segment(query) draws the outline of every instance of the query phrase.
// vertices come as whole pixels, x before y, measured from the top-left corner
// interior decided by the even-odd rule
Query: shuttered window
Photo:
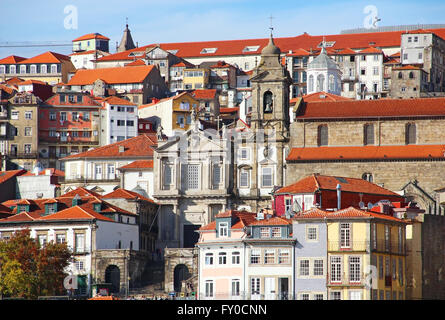
[[[327,125],[320,125],[318,128],[318,146],[327,146],[328,144],[328,129]]]
[[[372,124],[366,124],[364,127],[364,145],[373,145],[375,144],[374,137],[374,125]]]

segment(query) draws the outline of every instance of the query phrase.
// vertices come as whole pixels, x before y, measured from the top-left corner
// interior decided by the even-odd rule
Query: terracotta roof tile
[[[445,115],[445,98],[441,97],[435,98],[394,99],[362,100],[339,101],[327,102],[310,102],[305,104],[298,112],[296,119],[321,119],[338,118],[342,119],[349,118],[381,118],[386,117],[441,116]]]
[[[225,107],[221,108],[220,109],[220,113],[234,113],[239,111],[239,107],[235,107],[229,108],[230,107],[224,108]]]
[[[374,47],[371,47],[364,49],[358,52],[358,54],[383,54],[383,51],[380,49]]]
[[[46,52],[28,59],[20,61],[19,64],[23,64],[42,63],[61,63],[64,59],[66,62],[66,60],[70,61],[70,57],[65,55],[49,51],[47,52]]]
[[[104,199],[114,199],[119,198],[135,200],[138,199],[144,200],[152,203],[156,203],[151,199],[147,198],[135,192],[121,188],[119,188],[101,197]]]
[[[72,42],[79,41],[94,39],[110,40],[109,38],[104,36],[99,33],[91,33],[79,37],[73,40],[72,41]]]
[[[318,147],[292,148],[286,160],[295,162],[302,161],[333,161],[356,160],[378,160],[401,159],[444,159],[445,145],[400,145],[396,146],[368,146],[346,147]]]
[[[157,143],[156,134],[142,134],[135,137],[124,140],[83,152],[65,157],[61,160],[67,160],[83,158],[134,158],[143,157],[148,158],[153,157],[153,148]],[[121,150],[122,146],[123,148],[122,152]]]
[[[145,66],[146,64],[143,60],[139,59],[136,59],[135,61],[125,64],[126,68],[128,66]]]
[[[215,89],[199,89],[195,90],[191,93],[193,97],[199,100],[202,99],[214,99],[216,95],[217,90]]]
[[[260,220],[253,221],[249,223],[249,226],[257,226],[276,225],[288,225],[292,224],[291,220],[280,217],[272,217],[268,219],[267,218]]]
[[[68,83],[68,85],[86,85],[94,83],[96,80],[100,79],[104,81],[108,84],[133,83],[142,83],[152,71],[154,68],[153,64],[148,66],[144,66],[122,67],[106,68],[92,69],[86,69],[78,70]]]
[[[119,168],[117,169],[153,169],[153,160],[137,160],[130,163]]]
[[[38,218],[38,220],[79,220],[77,219],[84,220],[82,219],[91,220],[96,219],[98,220],[109,221],[113,222],[114,220],[104,216],[91,209],[83,207],[78,206],[74,206],[57,212],[49,215]]]
[[[88,196],[101,197],[101,195],[93,191],[82,187],[79,187],[62,195],[64,197],[73,197],[77,195],[82,196]]]
[[[0,64],[17,64],[22,61],[28,59],[23,57],[12,55],[7,57],[0,59]]]
[[[20,170],[16,170],[0,171],[0,184],[14,177],[22,175],[26,173],[27,171],[22,169]]]
[[[302,97],[305,102],[323,102],[344,101],[351,101],[352,99],[329,93],[323,91],[321,92],[317,92],[310,94],[305,95]],[[295,98],[293,99],[297,99],[299,98]],[[291,101],[292,102],[293,98]]]
[[[111,105],[124,105],[133,106],[137,106],[137,105],[125,99],[114,96],[109,97],[105,98],[104,97],[103,101]]]

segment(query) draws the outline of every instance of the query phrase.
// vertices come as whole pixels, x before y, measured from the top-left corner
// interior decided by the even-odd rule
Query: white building
[[[65,157],[59,160],[65,162],[65,181],[61,182],[61,186],[62,192],[67,192],[81,186],[86,187],[101,194],[109,193],[119,186],[121,182],[120,171],[116,169],[122,167],[136,160],[148,160],[153,159],[153,148],[158,143],[155,135],[142,134],[135,137],[87,151]]]
[[[146,193],[149,198],[153,199],[154,186],[153,165],[153,160],[137,160],[118,168],[121,173],[121,188],[129,190],[133,190],[139,187],[143,189]]]
[[[103,99],[101,102],[102,106],[101,110],[101,125],[102,131],[100,137],[100,145],[102,146],[128,139],[138,135],[138,118],[137,105],[130,102],[130,101],[115,96],[111,96]]]

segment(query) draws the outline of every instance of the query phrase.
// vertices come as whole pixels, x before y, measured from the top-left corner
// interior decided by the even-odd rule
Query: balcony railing
[[[18,153],[10,152],[5,154],[11,159],[35,159],[39,158],[39,154],[38,152],[22,153]]]
[[[88,140],[81,140],[86,138],[78,137],[57,137],[39,136],[39,141],[42,142],[56,143],[71,144],[76,144],[85,145],[89,144],[91,145],[95,145],[99,144],[99,138],[95,137]]]
[[[328,251],[344,251],[348,252],[355,251],[365,251],[369,250],[369,241],[354,241],[350,241],[345,243],[340,241],[328,241]]]
[[[345,273],[347,272],[342,272],[339,279],[337,274],[334,278],[332,278],[332,274],[328,273],[327,276],[327,285],[330,286],[355,286],[360,287],[365,285],[366,276],[367,276],[364,272],[360,273],[360,278],[351,280],[349,274]]]
[[[120,181],[120,177],[114,177],[107,178],[105,175],[105,177],[94,179],[96,178],[86,178],[80,175],[79,176],[71,177],[59,177],[59,183],[95,183],[112,182],[117,183]]]
[[[344,81],[357,81],[358,79],[357,75],[342,75],[341,80]]]
[[[385,243],[384,239],[380,240],[379,238],[379,240],[375,242],[371,242],[371,250],[375,252],[387,253],[390,254],[405,255],[406,251],[403,245],[401,246],[397,243]]]

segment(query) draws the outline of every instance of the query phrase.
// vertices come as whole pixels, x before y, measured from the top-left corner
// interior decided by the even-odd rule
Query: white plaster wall
[[[123,173],[123,188],[127,190],[131,190],[135,188],[139,184],[147,193],[151,199],[153,199],[154,183],[154,178],[153,171],[145,169],[140,171],[127,171]],[[142,177],[139,176],[139,172],[142,172]]]
[[[134,242],[132,248],[134,250],[139,250],[139,230],[137,225],[104,221],[97,221],[98,228],[96,231],[96,247],[98,250],[103,249],[118,249],[118,242],[121,241],[121,249],[130,249],[130,241]]]

